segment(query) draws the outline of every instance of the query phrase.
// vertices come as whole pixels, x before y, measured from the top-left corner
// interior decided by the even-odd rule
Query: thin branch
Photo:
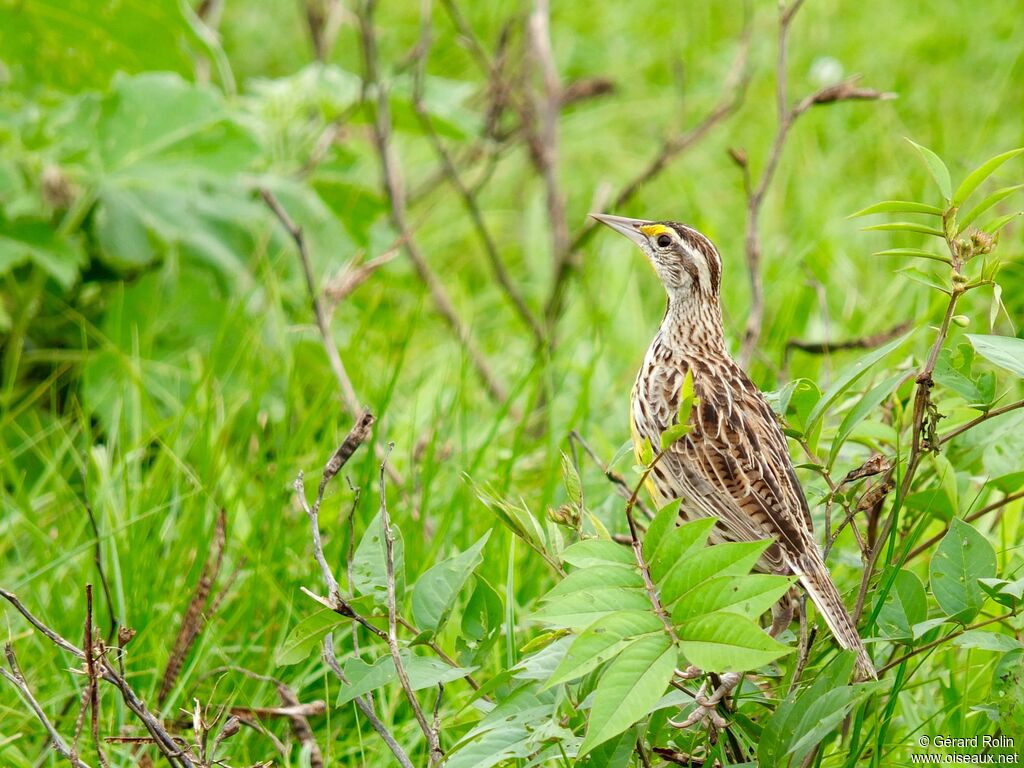
[[[363,92],[365,106],[370,113],[385,195],[389,201],[391,222],[403,239],[403,247],[421,281],[426,285],[436,309],[449,326],[465,351],[493,400],[503,403],[508,397],[507,390],[491,369],[490,365],[476,344],[468,327],[458,315],[445,287],[429,265],[411,232],[406,219],[405,200],[399,177],[398,161],[391,139],[391,120],[388,93],[378,74],[378,57],[374,22],[375,0],[367,0],[358,16],[364,65]],[[375,101],[368,98],[375,93]]]
[[[117,633],[118,622],[114,613],[114,605],[105,571],[103,564],[100,532],[95,514],[88,495],[87,476],[86,470],[83,465],[80,469],[80,475],[82,486],[82,502],[88,517],[95,541],[93,552],[94,559],[107,607],[109,622],[109,628],[105,639],[108,644],[112,642]]]
[[[384,535],[388,617],[387,643],[396,669],[398,679],[418,723],[427,740],[431,765],[438,765],[443,758],[438,735],[428,722],[412,688],[409,678],[401,658],[397,635],[397,617],[396,579],[394,569],[394,546],[395,540],[386,501],[386,475],[384,463],[380,469],[380,524]],[[389,444],[388,453],[393,448],[393,444]]]
[[[486,224],[476,196],[462,180],[451,156],[437,132],[423,99],[424,71],[427,58],[429,54],[431,37],[429,9],[425,9],[423,14],[420,57],[414,72],[413,106],[426,135],[440,162],[445,177],[459,195],[474,227],[498,284],[524,323],[534,336],[537,344],[545,343],[545,332],[540,322],[535,316],[512,279],[500,255],[494,238]]]
[[[748,193],[746,224],[745,251],[751,297],[751,306],[744,332],[739,358],[743,365],[747,365],[758,345],[764,321],[764,300],[761,270],[762,248],[759,231],[760,215],[767,192],[774,178],[790,131],[797,119],[813,106],[852,100],[889,100],[895,95],[856,87],[857,78],[852,78],[837,84],[824,87],[791,106],[788,95],[787,47],[789,34],[793,20],[803,4],[803,0],[793,0],[788,6],[781,0],[779,6],[779,26],[776,71],[776,107],[778,118],[776,133],[759,180],[756,185],[751,184],[745,154],[735,151],[730,153],[733,159],[741,168]]]
[[[988,619],[962,628],[936,640],[916,648],[886,664],[878,670],[879,676],[913,657],[930,650],[969,631],[975,630],[992,624],[1004,621],[1016,615],[1016,611],[1011,611],[1006,614]]]
[[[397,742],[388,729],[376,715],[371,704],[362,696],[354,697],[354,703],[388,747],[402,768],[415,768],[404,750]],[[328,635],[325,639],[323,645],[323,657],[325,662],[335,675],[339,681],[345,685],[351,684],[338,662],[334,653],[332,637]]]
[[[28,687],[19,667],[12,645],[8,642],[5,646],[5,652],[10,672],[0,666],[0,675],[15,687],[33,712],[48,734],[51,744],[55,751],[76,768],[89,768],[68,746],[49,720],[41,706]]]
[[[1005,496],[1001,499],[986,506],[966,516],[963,522],[972,522],[1017,500],[1024,498],[1024,491],[1019,491]],[[951,526],[947,523],[941,532],[933,536],[915,548],[906,556],[907,561],[919,555],[944,538]]]
[[[86,611],[83,648],[86,656],[86,669],[88,680],[86,695],[90,712],[90,731],[100,764],[103,768],[107,768],[109,764],[100,744],[99,731],[99,708],[98,677],[94,654],[93,599],[93,590],[91,584],[86,584]],[[102,654],[102,641],[99,649]]]
[[[943,444],[978,425],[983,422],[1001,415],[1024,407],[1024,399],[1001,407],[990,410],[970,421],[940,436],[939,443]]]

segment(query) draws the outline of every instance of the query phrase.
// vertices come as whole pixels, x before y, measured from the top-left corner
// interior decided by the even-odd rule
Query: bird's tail
[[[821,558],[805,555],[790,564],[841,648],[854,651],[857,656],[855,674],[858,680],[870,680],[877,679],[877,674],[858,632],[855,623],[846,609],[842,598]]]

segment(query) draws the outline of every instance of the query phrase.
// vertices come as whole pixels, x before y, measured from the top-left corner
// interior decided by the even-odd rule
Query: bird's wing
[[[748,380],[733,381],[719,377],[711,388],[705,387],[691,417],[693,429],[671,447],[663,460],[669,460],[670,474],[677,474],[686,487],[683,494],[707,514],[716,516],[733,537],[740,540],[754,540],[769,537],[776,539],[782,552],[773,547],[766,555],[768,562],[782,571],[786,559],[783,553],[799,553],[814,545],[810,513],[801,487],[795,475],[784,436],[763,396]]]

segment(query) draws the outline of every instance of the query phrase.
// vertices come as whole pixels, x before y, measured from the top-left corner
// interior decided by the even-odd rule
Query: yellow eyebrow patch
[[[667,226],[659,224],[652,224],[639,227],[640,232],[649,237],[654,237],[661,234],[670,234],[670,230]]]

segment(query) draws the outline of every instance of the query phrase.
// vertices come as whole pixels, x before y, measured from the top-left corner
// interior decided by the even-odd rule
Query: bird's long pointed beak
[[[645,245],[647,238],[640,230],[641,227],[649,225],[651,222],[643,220],[605,214],[590,213],[590,217],[625,236],[638,245]]]

